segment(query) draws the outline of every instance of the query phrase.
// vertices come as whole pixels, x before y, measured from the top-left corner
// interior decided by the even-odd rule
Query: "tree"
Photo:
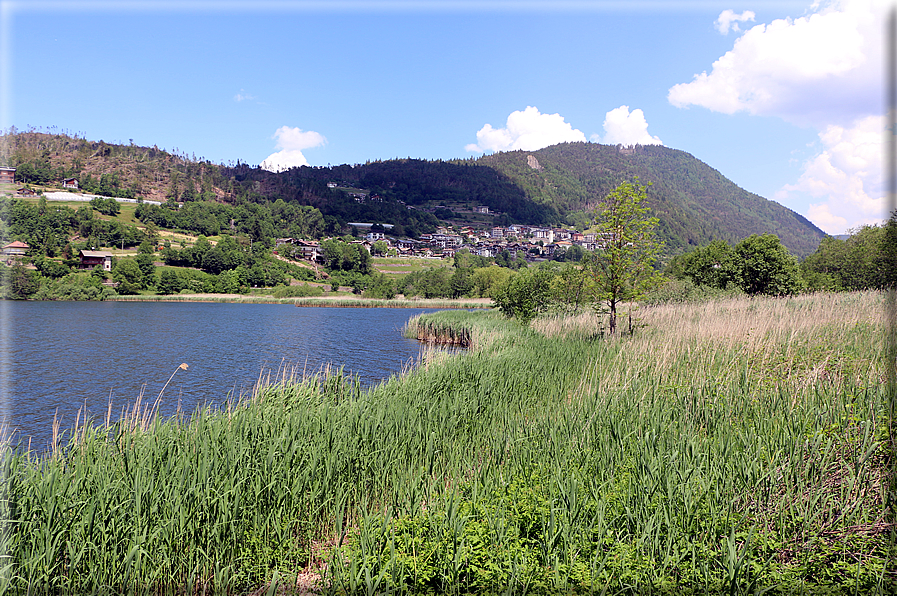
[[[551,290],[554,301],[563,307],[569,309],[575,314],[580,307],[591,300],[595,290],[592,286],[593,280],[587,269],[578,264],[567,263],[557,271],[552,282]]]
[[[588,265],[592,274],[598,299],[607,304],[610,310],[610,321],[609,330],[612,335],[616,332],[617,305],[621,302],[635,300],[660,282],[660,274],[653,268],[661,246],[654,233],[659,219],[647,216],[649,209],[643,203],[647,197],[646,186],[639,185],[636,177],[634,182],[623,182],[608,194],[604,201],[604,209],[596,218],[597,237],[601,239],[602,247],[591,257]]]
[[[386,299],[393,299],[396,294],[396,286],[394,280],[390,278],[384,273],[380,273],[372,277],[370,285],[364,291],[364,295],[368,297]]]
[[[735,252],[729,244],[722,240],[714,240],[707,245],[679,257],[683,274],[691,279],[695,285],[702,285],[724,290],[731,284],[737,283],[739,270],[738,259]]]
[[[525,327],[541,312],[548,307],[552,299],[552,293],[551,289],[553,273],[545,269],[522,270],[511,276],[495,293],[493,298],[497,306],[506,317],[515,318]]]
[[[227,265],[224,253],[217,245],[207,251],[202,258],[202,269],[210,273],[217,275],[226,269]]]
[[[774,234],[754,234],[741,241],[735,248],[741,270],[740,274],[742,289],[749,295],[763,294],[775,296],[789,295],[799,292],[802,284],[796,260]]]
[[[112,271],[112,275],[113,279],[121,283],[127,283],[139,288],[143,286],[143,282],[144,274],[137,262],[132,259],[122,259],[117,261]]]
[[[160,275],[158,286],[158,293],[163,295],[174,294],[180,292],[184,285],[180,277],[172,269],[165,269]]]
[[[143,253],[139,253],[135,260],[143,275],[143,287],[147,287],[151,283],[155,273],[155,264],[152,255]]]

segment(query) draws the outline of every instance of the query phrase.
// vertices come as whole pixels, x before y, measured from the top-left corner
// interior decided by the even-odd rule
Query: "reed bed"
[[[466,329],[473,349],[455,356],[437,356],[367,391],[337,370],[272,379],[224,412],[198,411],[188,418],[84,426],[52,454],[9,449],[4,460],[2,591],[185,593],[228,593],[294,587],[316,576],[315,590],[331,593],[774,593],[893,593],[891,525],[884,506],[888,479],[886,397],[880,294],[871,293],[641,309],[635,336],[597,339],[593,321],[538,320],[527,330],[493,312],[440,312],[413,319],[406,332],[417,334],[417,328]]]

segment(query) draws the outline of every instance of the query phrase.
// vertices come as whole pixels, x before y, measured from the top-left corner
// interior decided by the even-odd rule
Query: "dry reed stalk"
[[[597,379],[594,389],[600,392],[626,389],[639,375],[650,375],[667,380],[672,384],[706,378],[747,365],[768,376],[775,367],[788,372],[784,380],[804,387],[821,379],[835,382],[844,377],[844,361],[832,354],[835,349],[845,349],[861,339],[856,330],[864,326],[877,330],[884,329],[884,296],[876,291],[845,294],[809,294],[786,298],[740,297],[695,304],[666,304],[638,310],[638,324],[645,330],[632,336],[604,339],[617,344],[617,351],[611,363],[600,370],[598,362],[583,375]],[[599,313],[588,312],[566,317],[546,317],[532,322],[533,329],[548,337],[594,337],[601,328],[604,317]],[[869,361],[862,377],[872,384],[884,377],[878,363]],[[802,371],[798,363],[813,357],[818,358]]]

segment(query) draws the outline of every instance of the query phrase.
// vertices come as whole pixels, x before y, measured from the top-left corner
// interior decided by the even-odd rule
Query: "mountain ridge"
[[[496,214],[478,221],[504,225],[515,223],[546,225],[570,224],[583,229],[605,195],[621,181],[637,179],[648,186],[648,204],[660,222],[658,233],[671,256],[718,239],[733,243],[750,234],[775,233],[798,258],[813,252],[825,234],[807,219],[784,206],[738,187],[715,169],[686,152],[657,145],[624,147],[585,142],[557,144],[534,151],[511,151],[463,159],[445,160],[399,159],[371,161],[364,164],[317,167],[304,166],[274,173],[236,161],[226,165],[152,147],[95,142],[67,134],[28,131],[3,134],[4,150],[1,161],[20,168],[18,173],[38,184],[59,184],[63,178],[75,177],[94,190],[154,200],[273,203],[279,200],[313,206],[342,225],[353,220],[397,224],[411,235],[433,229],[441,221],[474,221],[468,215],[484,205]],[[335,186],[363,188],[359,194]]]

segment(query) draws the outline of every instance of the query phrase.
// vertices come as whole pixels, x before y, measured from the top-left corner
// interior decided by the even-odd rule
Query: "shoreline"
[[[493,301],[487,298],[449,299],[407,299],[403,298],[389,299],[362,298],[355,296],[331,296],[276,298],[272,296],[257,296],[234,294],[174,294],[172,295],[147,295],[107,297],[104,301],[111,302],[204,302],[258,304],[284,304],[299,307],[362,308],[431,308],[454,309],[493,309]]]

